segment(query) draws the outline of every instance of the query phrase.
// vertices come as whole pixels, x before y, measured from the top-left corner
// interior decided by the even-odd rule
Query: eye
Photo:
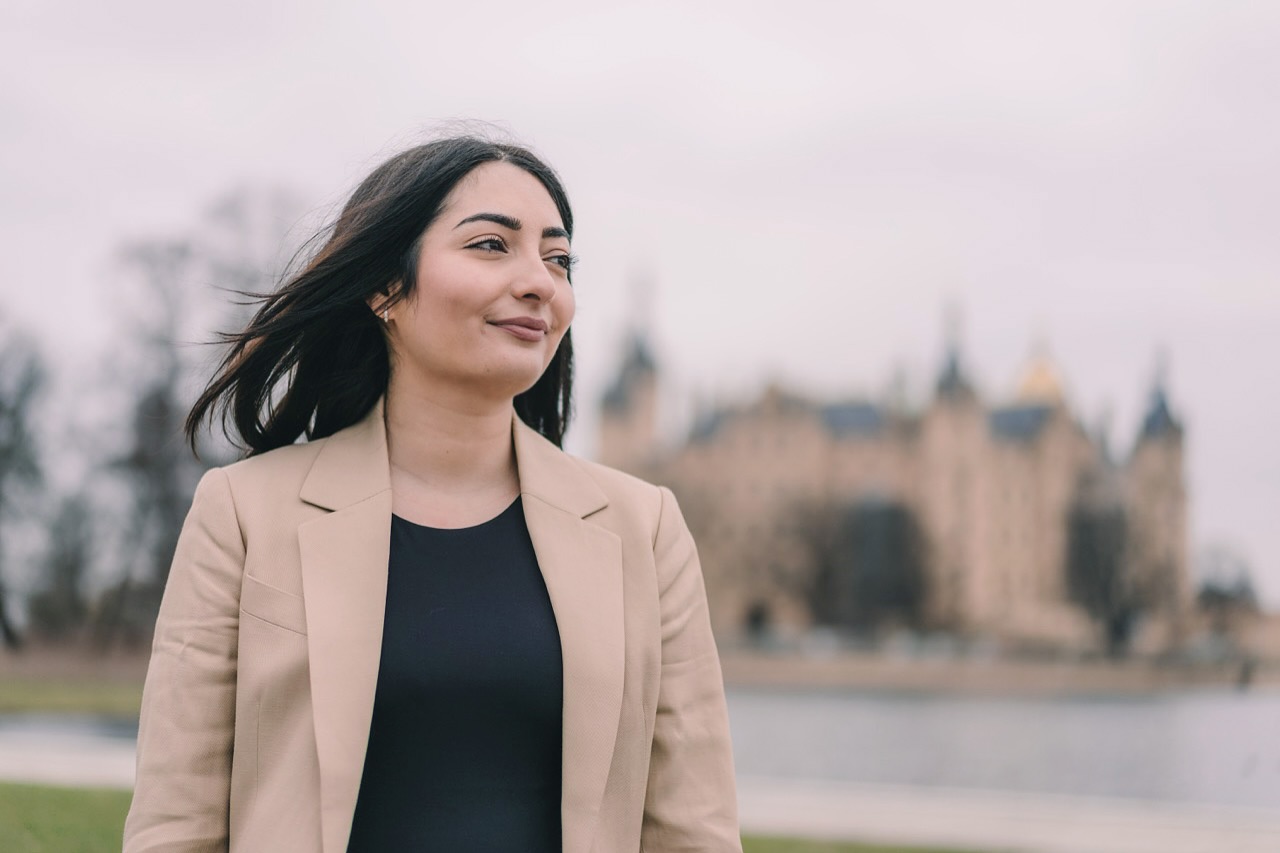
[[[559,266],[566,272],[572,271],[578,262],[578,256],[567,253],[565,254],[559,254],[548,257],[546,260]]]
[[[469,249],[478,249],[484,252],[505,252],[507,247],[505,243],[500,237],[494,236],[487,236],[465,246]]]

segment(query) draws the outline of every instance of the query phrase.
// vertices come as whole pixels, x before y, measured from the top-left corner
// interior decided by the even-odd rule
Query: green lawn
[[[748,836],[743,838],[744,853],[961,853],[961,851],[926,848],[869,845],[841,842],[825,842]]]
[[[50,679],[6,677],[0,679],[0,713],[78,713],[117,717],[138,717],[142,688],[141,682],[98,681],[83,679]]]
[[[120,853],[124,820],[131,796],[129,791],[108,790],[68,789],[0,783],[0,849],[8,853]]]
[[[124,821],[131,795],[128,791],[110,790],[71,789],[0,783],[0,851],[7,853],[119,853]],[[748,837],[744,839],[744,853],[945,853],[921,849],[802,841],[772,838]]]

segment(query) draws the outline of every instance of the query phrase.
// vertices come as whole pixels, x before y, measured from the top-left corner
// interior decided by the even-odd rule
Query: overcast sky
[[[900,366],[916,399],[923,399],[941,360],[945,305],[960,304],[964,353],[979,386],[995,402],[1009,397],[1035,344],[1042,341],[1065,375],[1073,408],[1092,427],[1109,413],[1114,447],[1128,452],[1162,351],[1168,355],[1171,401],[1186,423],[1194,547],[1225,542],[1250,559],[1268,603],[1280,606],[1280,285],[1280,3],[1074,2],[609,3],[225,2],[217,4],[8,0],[0,13],[0,282],[0,308],[33,329],[68,376],[88,372],[110,343],[111,254],[122,240],[189,229],[212,199],[238,184],[292,187],[314,212],[329,209],[378,161],[454,117],[493,121],[544,154],[564,175],[577,212],[579,413],[571,448],[594,450],[594,404],[617,361],[619,336],[637,310],[633,280],[653,282],[649,315],[676,428],[693,398],[740,399],[771,376],[821,396],[880,395]]]

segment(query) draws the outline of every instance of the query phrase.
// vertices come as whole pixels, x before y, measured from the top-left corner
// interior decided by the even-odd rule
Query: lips
[[[543,339],[547,333],[549,327],[545,321],[535,317],[517,317],[496,321],[489,321],[493,325],[505,331],[519,339],[527,341],[537,341]]]

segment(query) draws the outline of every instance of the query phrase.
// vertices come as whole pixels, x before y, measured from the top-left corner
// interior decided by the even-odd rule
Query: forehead
[[[449,221],[439,223],[451,229],[459,219],[481,212],[500,213],[515,217],[539,229],[550,226],[563,226],[559,212],[550,194],[540,181],[527,171],[508,162],[499,161],[484,163],[471,171],[454,187],[447,198],[440,219]]]

